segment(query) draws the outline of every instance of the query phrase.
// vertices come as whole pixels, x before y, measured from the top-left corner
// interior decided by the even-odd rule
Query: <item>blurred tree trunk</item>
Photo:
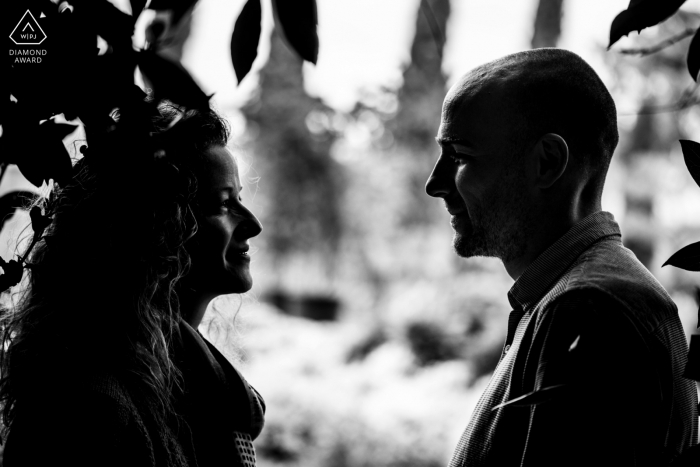
[[[331,115],[331,110],[318,99],[308,95],[304,88],[301,59],[285,45],[278,32],[273,30],[269,60],[260,72],[260,81],[256,96],[242,109],[255,136],[252,146],[256,168],[261,174],[260,184],[266,206],[261,216],[265,229],[266,246],[279,263],[290,255],[313,253],[324,257],[331,273],[343,228],[339,206],[342,194],[343,178],[341,168],[329,153],[336,136],[330,132],[312,133],[306,123],[310,113]]]
[[[630,78],[630,70],[634,69],[646,84],[638,94],[639,110],[632,129],[628,131],[627,138],[623,136],[614,157],[623,164],[625,181],[622,190],[625,201],[625,213],[621,219],[624,229],[623,244],[632,250],[641,262],[648,267],[660,264],[656,247],[665,244],[671,250],[681,246],[668,240],[675,237],[676,233],[667,231],[658,218],[659,196],[664,184],[657,181],[661,160],[667,159],[674,149],[678,149],[678,139],[685,137],[680,116],[685,112],[664,112],[655,109],[681,100],[686,92],[678,83],[693,83],[688,75],[686,61],[687,48],[669,47],[642,59],[617,55],[614,68],[617,74],[617,93],[621,93],[626,83],[636,81]],[[638,47],[647,47],[690,27],[697,27],[700,17],[699,13],[681,11],[658,26],[656,33],[636,38]]]
[[[411,62],[403,72],[403,84],[399,91],[399,108],[393,123],[394,136],[401,142],[409,146],[417,144],[423,147],[427,144],[434,145],[434,139],[440,119],[441,106],[446,90],[446,78],[442,71],[442,59],[446,26],[450,11],[450,0],[421,0],[419,9],[417,13],[415,34],[411,49]]]
[[[401,214],[403,225],[426,224],[431,222],[429,215],[432,200],[425,194],[424,185],[437,155],[437,147],[434,140],[440,120],[442,103],[446,92],[446,77],[442,70],[442,60],[447,23],[450,13],[450,0],[421,0],[416,19],[416,30],[411,49],[411,62],[404,71],[403,76],[404,82],[398,93],[398,110],[394,119],[387,125],[395,138],[397,149],[404,159],[408,177],[406,181],[406,208]]]
[[[533,36],[531,42],[531,48],[552,47],[556,47],[559,38],[561,33],[561,23],[563,11],[563,0],[539,0],[538,6],[535,18]]]

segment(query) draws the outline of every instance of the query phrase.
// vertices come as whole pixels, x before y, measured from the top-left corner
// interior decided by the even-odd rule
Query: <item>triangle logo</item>
[[[46,35],[30,11],[28,9],[9,37],[11,38],[16,45],[39,45],[46,39]]]

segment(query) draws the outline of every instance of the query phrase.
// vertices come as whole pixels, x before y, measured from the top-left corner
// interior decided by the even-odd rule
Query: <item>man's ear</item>
[[[566,141],[559,135],[552,133],[547,133],[540,138],[534,148],[537,165],[536,180],[536,186],[543,189],[551,187],[556,181],[560,179],[568,164],[569,160],[569,151]]]

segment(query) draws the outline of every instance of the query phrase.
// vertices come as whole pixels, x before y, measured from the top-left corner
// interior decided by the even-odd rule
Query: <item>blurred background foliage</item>
[[[425,195],[423,186],[438,153],[434,140],[448,81],[441,64],[451,9],[450,0],[421,0],[415,12],[415,30],[400,86],[369,91],[349,112],[336,111],[304,92],[301,63],[272,33],[270,59],[260,72],[260,86],[242,110],[247,121],[244,146],[259,177],[256,199],[266,232],[255,243],[260,249],[254,264],[260,301],[239,318],[245,329],[244,365],[251,380],[260,386],[269,403],[268,426],[257,443],[262,465],[373,466],[419,466],[445,465],[498,358],[503,343],[508,305],[505,295],[512,282],[497,261],[486,259],[459,260],[449,249],[451,230],[439,203]],[[685,43],[642,58],[599,48],[612,77],[611,88],[620,102],[621,141],[607,189],[607,203],[622,224],[625,244],[659,277],[678,302],[689,334],[695,325],[695,278],[682,271],[659,269],[670,253],[697,236],[697,191],[684,166],[677,139],[699,133],[696,107],[667,111],[695,88],[685,66]],[[540,0],[532,18],[532,47],[556,46],[562,30],[567,1]],[[647,47],[682,30],[700,25],[698,14],[690,11],[621,44],[628,48]]]
[[[260,466],[404,467],[445,465],[498,359],[505,336],[508,307],[506,294],[512,283],[499,262],[488,258],[460,259],[450,250],[452,231],[441,203],[425,195],[423,186],[439,152],[434,140],[449,79],[444,72],[444,55],[451,32],[461,27],[449,18],[460,1],[416,0],[410,54],[398,83],[364,90],[352,109],[337,109],[308,93],[301,59],[272,30],[267,61],[260,67],[249,99],[241,106],[220,106],[233,120],[236,144],[249,189],[247,202],[262,221],[265,232],[253,241],[254,291],[246,296],[217,299],[202,330],[239,365],[248,379],[266,398],[268,411],[266,427],[256,443]],[[700,236],[700,193],[685,168],[677,139],[700,139],[700,113],[695,103],[697,87],[686,71],[684,42],[647,56],[619,51],[652,46],[684,29],[700,27],[698,3],[689,2],[680,13],[663,24],[623,39],[608,52],[603,41],[596,45],[605,80],[618,104],[621,140],[610,171],[603,206],[614,213],[622,228],[624,242],[666,287],[678,305],[688,335],[695,331],[697,277],[684,271],[660,266],[674,251]],[[567,15],[582,3],[575,0],[533,0],[532,16],[506,19],[531,24],[529,40],[531,47],[556,46],[568,25]],[[182,59],[182,44],[199,23],[185,19],[169,57]],[[0,244],[9,248],[25,220],[19,213],[0,237]],[[9,191],[26,183],[12,168],[0,191]]]

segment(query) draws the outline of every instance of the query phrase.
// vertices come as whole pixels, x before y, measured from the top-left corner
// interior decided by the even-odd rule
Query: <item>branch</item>
[[[696,28],[688,28],[680,33],[660,42],[660,43],[649,47],[641,48],[636,48],[622,49],[618,50],[619,53],[627,55],[636,55],[647,56],[660,51],[690,36],[694,35],[697,30]]]
[[[1,164],[0,162],[0,182],[1,182],[5,174],[6,170],[8,164],[6,162],[2,162]]]
[[[25,265],[28,257],[36,243],[40,240],[41,236],[41,233],[37,234],[35,233],[32,238],[31,242],[29,246],[25,251],[21,258],[19,259],[19,263],[23,265]]]
[[[445,37],[435,16],[431,6],[428,1],[424,1],[426,2],[421,2],[420,9],[427,21],[437,47],[438,53],[441,60],[442,58],[443,50],[442,50],[445,43]]]
[[[695,83],[694,85],[685,90],[680,98],[674,103],[667,104],[643,108],[639,111],[635,112],[618,113],[618,116],[648,115],[671,112],[677,112],[693,106],[700,104],[700,96],[696,96],[696,92],[700,87],[700,83]]]

